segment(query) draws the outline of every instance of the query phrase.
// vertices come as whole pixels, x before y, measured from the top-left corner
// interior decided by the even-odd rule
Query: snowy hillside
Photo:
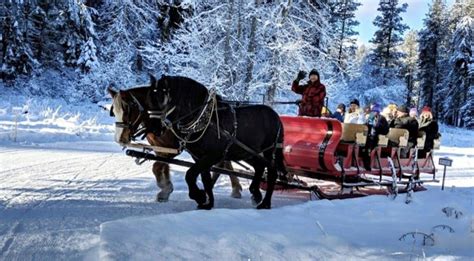
[[[113,142],[113,120],[106,111],[93,104],[70,105],[60,100],[18,97],[0,98],[0,248],[0,260],[89,260],[108,259],[115,260],[204,259],[237,260],[314,259],[339,260],[343,258],[378,260],[395,259],[399,260],[418,259],[453,259],[468,260],[474,258],[473,198],[474,194],[474,132],[442,126],[443,146],[436,156],[450,156],[454,161],[453,167],[448,170],[445,192],[440,190],[440,183],[427,187],[428,191],[416,193],[412,204],[406,205],[402,194],[395,200],[382,196],[345,200],[310,201],[307,193],[277,192],[273,200],[273,210],[256,211],[250,203],[250,196],[246,189],[250,182],[242,180],[244,191],[242,199],[230,198],[230,182],[225,176],[220,179],[216,188],[216,208],[211,211],[196,211],[194,202],[188,199],[184,176],[185,168],[172,167],[175,189],[168,203],[155,203],[157,190],[149,162],[137,167],[132,159],[125,156],[118,145]],[[422,245],[422,237],[398,239],[407,232],[433,233],[434,244]],[[15,108],[28,109],[28,114],[19,115],[17,142],[12,141]],[[461,217],[447,216],[443,211],[444,207],[446,213],[463,212]],[[449,225],[453,232],[433,227],[438,225]]]

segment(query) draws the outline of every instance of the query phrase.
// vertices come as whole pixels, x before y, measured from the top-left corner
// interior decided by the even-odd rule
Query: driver
[[[306,72],[302,71],[299,72],[297,77],[292,85],[292,91],[298,94],[303,95],[301,102],[299,105],[299,116],[321,117],[322,110],[324,101],[326,94],[326,89],[324,85],[320,82],[320,77],[319,72],[314,68],[309,74],[309,80],[306,84],[300,85],[299,82],[305,78]]]

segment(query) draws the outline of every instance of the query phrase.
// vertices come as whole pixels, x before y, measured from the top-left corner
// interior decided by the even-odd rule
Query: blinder
[[[113,111],[114,107],[115,106],[111,105],[110,112],[110,117],[115,117],[115,115]]]
[[[129,116],[131,113],[131,108],[136,106],[139,112],[139,113],[135,121],[133,122],[130,121],[126,122],[115,122],[115,126],[119,128],[128,129],[132,132],[130,132],[130,136],[133,140],[136,136],[140,136],[144,131],[142,130],[145,128],[139,128],[141,121],[143,117],[143,113],[145,112],[143,107],[140,103],[136,98],[136,97],[131,94],[130,94],[134,100],[130,103],[126,103],[127,113]],[[111,107],[110,113],[111,117],[116,115],[113,113],[113,104]]]

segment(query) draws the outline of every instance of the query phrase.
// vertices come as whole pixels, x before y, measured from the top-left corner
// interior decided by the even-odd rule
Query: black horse
[[[251,165],[255,170],[255,174],[249,189],[258,209],[271,209],[271,199],[278,171],[286,174],[281,145],[283,141],[283,126],[277,113],[270,107],[263,105],[257,105],[234,107],[227,103],[223,102],[221,98],[201,84],[189,78],[174,76],[163,76],[159,81],[151,75],[151,85],[146,102],[151,118],[160,119],[163,125],[174,133],[184,148],[193,156],[195,163],[186,173],[186,179],[189,189],[189,197],[198,203],[198,208],[209,209],[213,207],[214,201],[212,189],[212,183],[209,173],[210,167],[223,160],[244,161]],[[267,169],[267,190],[263,200],[259,187],[266,167]],[[205,190],[200,190],[196,184],[197,178],[200,174]]]

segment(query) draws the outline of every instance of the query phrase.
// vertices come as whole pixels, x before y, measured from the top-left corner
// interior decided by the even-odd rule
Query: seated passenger
[[[389,130],[389,126],[387,121],[385,117],[381,113],[381,106],[375,102],[373,105],[367,121],[368,131],[366,146],[362,149],[362,153],[364,164],[365,169],[371,170],[370,163],[370,154],[371,150],[377,146],[379,139],[378,135],[384,135],[388,134]]]
[[[353,99],[350,103],[350,107],[344,118],[344,123],[364,124],[365,120],[364,119],[365,117],[363,111],[359,108],[360,106],[359,102],[357,99]]]
[[[331,118],[330,117],[332,116],[331,112],[328,107],[324,106],[322,108],[321,117]]]
[[[426,157],[426,153],[433,149],[434,145],[434,140],[440,137],[439,131],[439,127],[437,121],[433,119],[433,116],[429,107],[425,106],[422,110],[420,117],[419,124],[419,131],[423,131],[426,135],[426,137],[424,149],[419,151],[418,158],[422,158]]]
[[[418,112],[416,108],[411,108],[409,114],[410,117],[417,119],[418,115]]]
[[[389,104],[388,106],[383,109],[382,114],[386,119],[389,124],[390,125],[395,118],[395,116],[397,109],[397,105],[395,104]]]
[[[418,135],[418,121],[408,115],[409,112],[407,107],[403,105],[397,109],[396,117],[392,122],[390,126],[390,127],[404,129],[408,130],[409,134],[408,143],[408,148],[412,148],[416,146]],[[408,154],[408,150],[403,150],[402,153],[402,157],[406,157]]]
[[[309,81],[301,86],[299,82],[305,78],[306,72],[300,71],[292,85],[292,91],[298,94],[302,94],[302,99],[299,105],[299,111],[298,115],[300,116],[321,117],[322,110],[324,101],[326,94],[326,89],[324,85],[320,82],[320,77],[319,72],[314,68],[309,75]]]
[[[345,105],[341,103],[341,104],[338,105],[336,111],[333,113],[331,117],[340,121],[340,122],[344,122],[345,109]]]
[[[364,122],[362,123],[366,124],[368,120],[369,116],[371,112],[371,110],[374,105],[375,104],[371,104],[366,106],[363,108],[364,118]]]

